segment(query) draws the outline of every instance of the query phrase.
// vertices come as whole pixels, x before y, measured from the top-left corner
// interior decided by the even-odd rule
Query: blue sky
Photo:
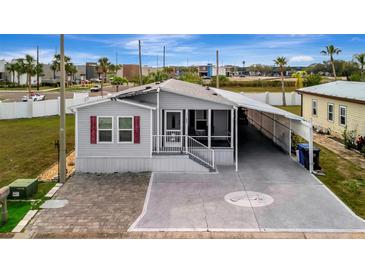
[[[321,62],[327,58],[319,54],[324,46],[332,44],[342,49],[341,55],[337,58],[351,60],[353,55],[365,51],[365,35],[350,34],[342,35],[232,35],[225,34],[221,35],[185,35],[181,34],[171,35],[94,35],[70,34],[65,36],[65,49],[66,55],[70,56],[75,64],[82,64],[86,62],[97,61],[98,57],[106,56],[114,63],[118,54],[118,63],[138,63],[138,39],[142,40],[143,65],[157,66],[157,59],[160,67],[162,63],[162,51],[164,44],[166,48],[166,65],[186,65],[188,60],[189,65],[196,64],[205,64],[209,62],[215,62],[215,49],[220,50],[220,63],[224,65],[230,64],[241,65],[243,60],[249,65],[258,63],[265,64],[273,64],[272,60],[279,56],[285,56],[290,60],[289,64],[293,66],[310,64],[316,62]],[[27,52],[35,56],[35,49],[38,44],[40,46],[40,62],[49,63],[55,52],[59,51],[59,35],[0,35],[0,59],[9,59],[23,57]]]

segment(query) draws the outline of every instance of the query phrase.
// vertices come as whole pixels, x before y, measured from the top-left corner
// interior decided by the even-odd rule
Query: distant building
[[[0,81],[5,81],[6,79],[6,70],[5,66],[6,62],[5,60],[0,60]]]
[[[95,62],[87,62],[85,68],[85,74],[86,80],[95,79],[99,79],[99,75],[97,69],[97,63]]]
[[[320,128],[333,134],[341,136],[346,127],[349,130],[356,130],[358,135],[365,136],[365,82],[336,81],[328,83],[299,89],[296,91],[302,95],[302,116],[308,120],[312,120],[314,126]]]

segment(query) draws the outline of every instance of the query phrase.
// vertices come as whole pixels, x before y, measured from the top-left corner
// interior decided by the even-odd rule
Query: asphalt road
[[[0,101],[5,102],[17,102],[21,101],[21,100],[24,95],[28,95],[28,91],[2,90],[0,90]],[[46,95],[46,100],[53,99],[57,99],[60,95],[59,91],[42,91],[42,90],[38,93]],[[106,95],[110,93],[114,93],[116,91],[115,87],[111,86],[108,86],[104,88],[103,95]],[[75,92],[89,92],[89,95],[90,96],[99,96],[101,92],[95,92],[91,93],[88,88],[83,91],[84,90],[78,90]],[[66,99],[70,99],[73,98],[74,91],[66,91],[65,93]],[[119,91],[124,90],[128,87],[119,87]],[[33,91],[36,92],[36,90]]]

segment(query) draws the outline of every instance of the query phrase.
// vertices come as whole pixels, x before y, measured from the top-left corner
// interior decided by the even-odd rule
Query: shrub
[[[360,151],[360,152],[365,158],[365,146],[363,146]]]
[[[346,127],[343,133],[344,144],[347,149],[357,148],[356,147],[356,141],[357,131],[355,130],[348,130],[347,127]]]
[[[365,149],[365,136],[359,136],[356,141],[356,147],[360,152],[364,147]]]
[[[352,74],[349,78],[350,81],[361,81],[361,74],[358,72],[356,72]]]
[[[306,76],[303,83],[305,87],[313,86],[315,85],[319,85],[321,83],[322,77],[318,74],[311,74],[307,76]]]

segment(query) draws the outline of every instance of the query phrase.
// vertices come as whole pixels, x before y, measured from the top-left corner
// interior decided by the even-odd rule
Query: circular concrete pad
[[[234,205],[242,207],[261,207],[269,205],[273,203],[274,199],[269,195],[263,193],[251,191],[236,191],[238,192],[233,192],[229,193],[224,197],[226,201],[227,202]]]
[[[44,209],[49,208],[47,209],[53,208],[51,209],[57,208],[61,208],[68,204],[68,200],[48,200],[44,202],[40,207]]]

